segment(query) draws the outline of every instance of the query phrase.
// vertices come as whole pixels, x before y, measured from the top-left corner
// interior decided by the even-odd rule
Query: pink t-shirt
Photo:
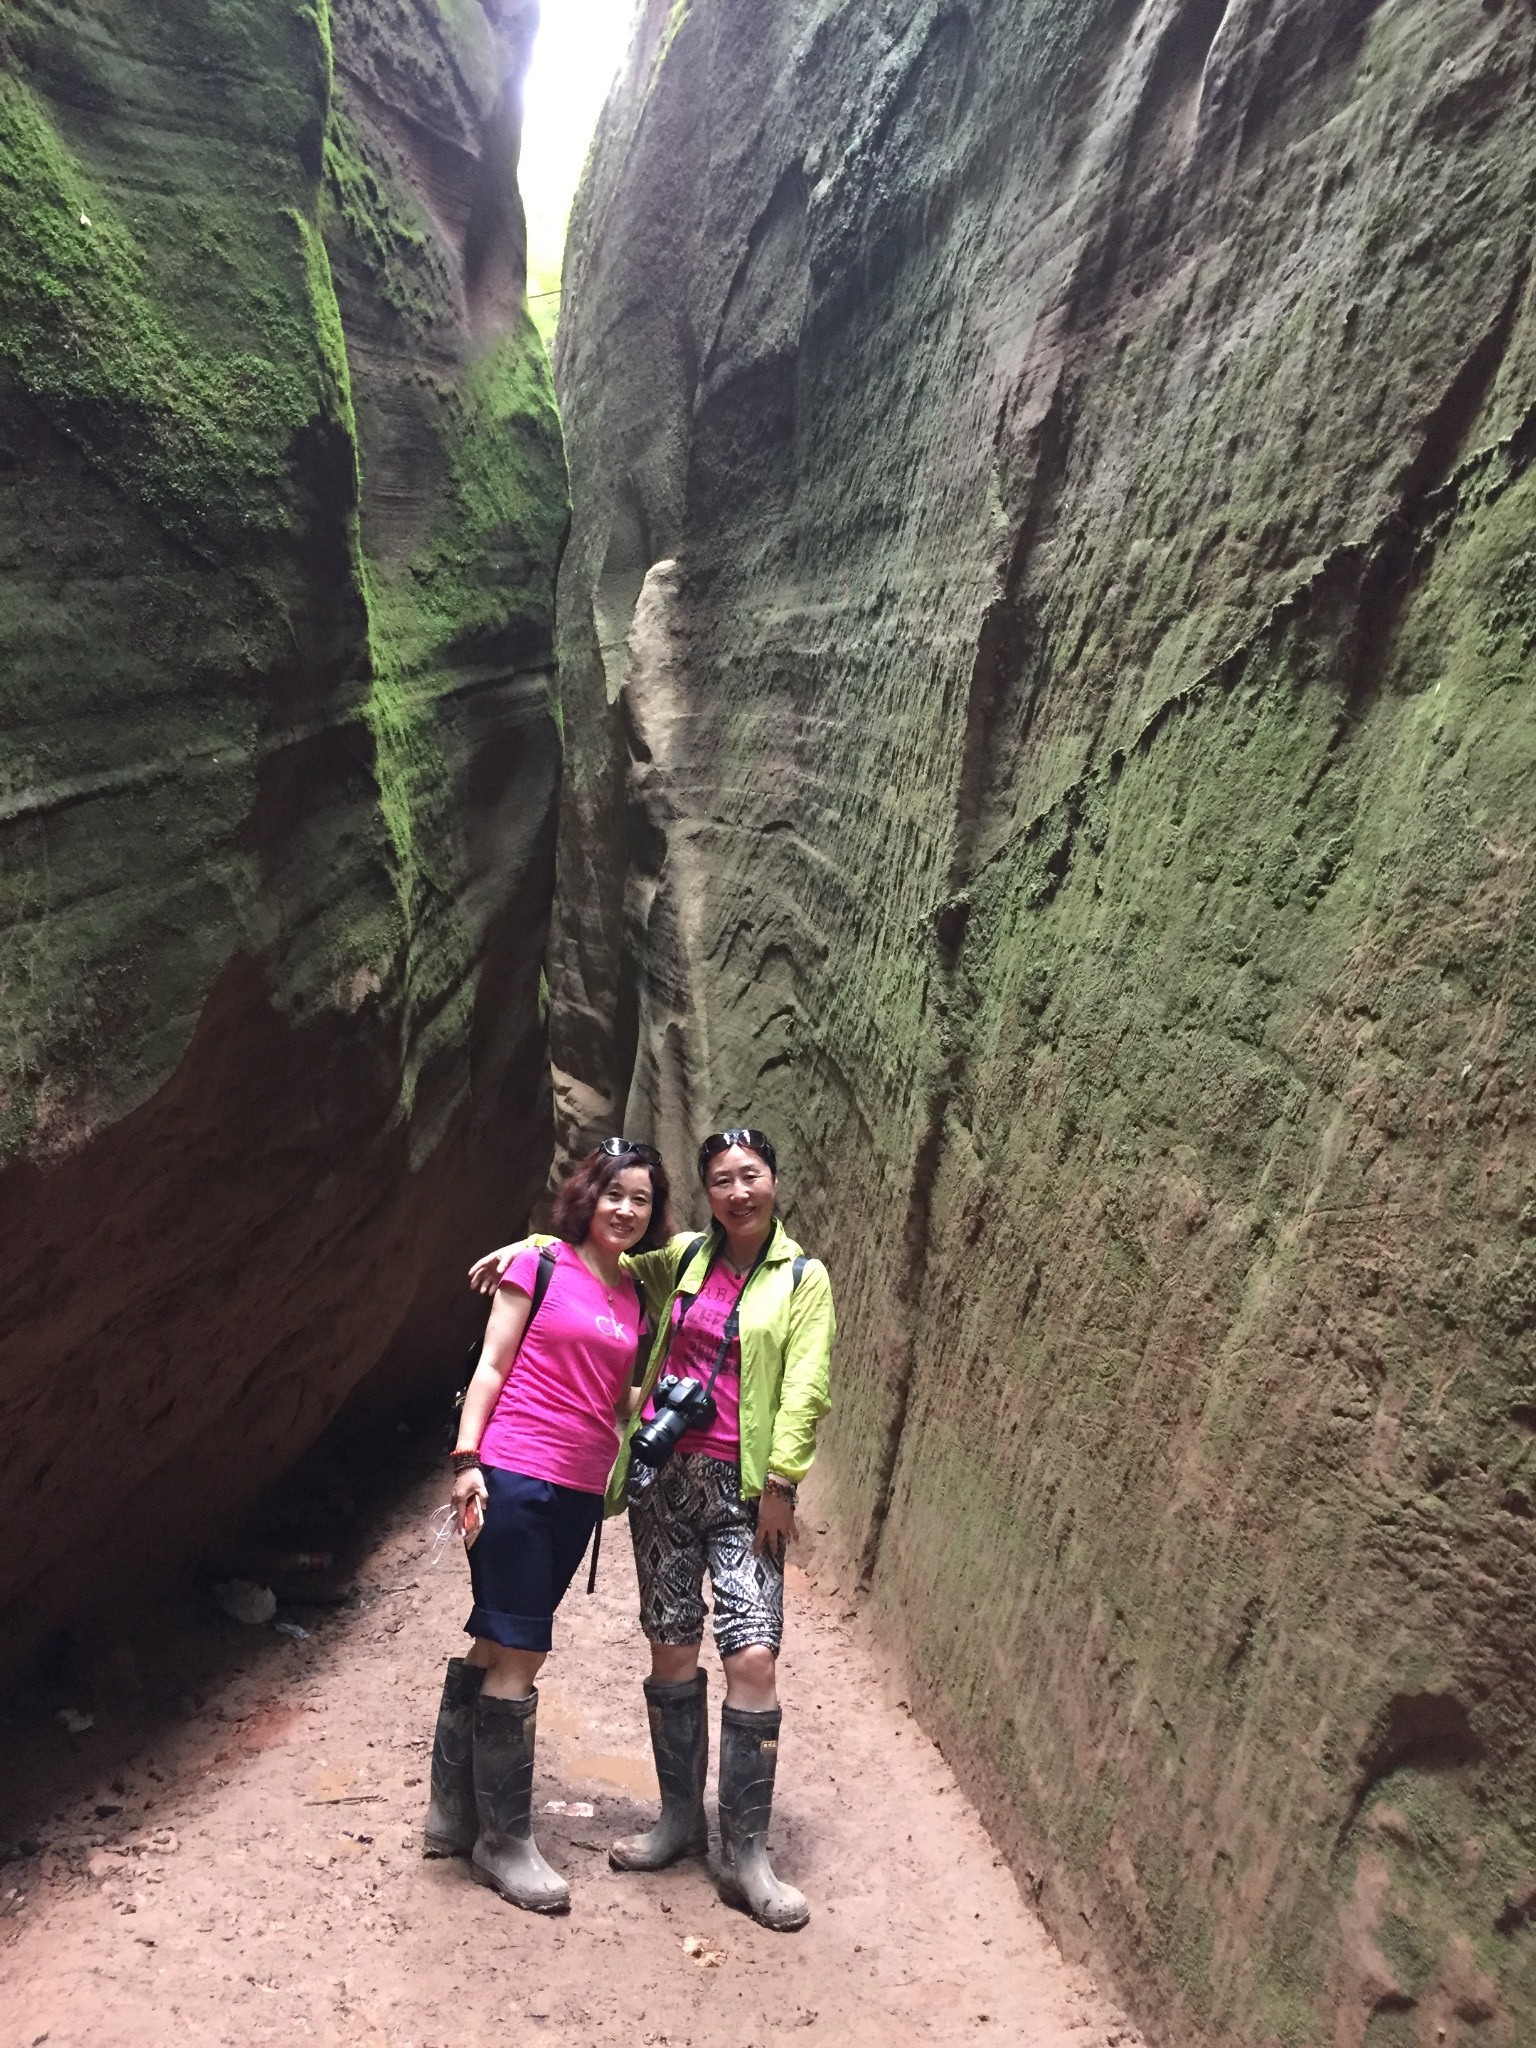
[[[678,1328],[684,1297],[678,1295],[673,1304],[673,1336],[664,1370],[671,1375],[707,1382],[731,1311],[746,1282],[718,1257]],[[730,1463],[740,1462],[740,1337],[733,1340],[713,1388],[717,1419],[706,1428],[687,1431],[677,1445],[679,1453],[701,1453]],[[645,1410],[648,1419],[655,1411],[652,1401]]]
[[[632,1381],[639,1331],[640,1303],[634,1283],[626,1274],[611,1293],[589,1270],[574,1247],[561,1242],[545,1296],[526,1329],[517,1357],[482,1437],[479,1450],[486,1464],[591,1493],[604,1491],[620,1440],[615,1407]],[[539,1261],[536,1248],[521,1252],[506,1269],[501,1282],[532,1298]]]

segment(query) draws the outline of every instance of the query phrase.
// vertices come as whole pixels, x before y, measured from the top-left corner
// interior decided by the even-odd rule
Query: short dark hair
[[[653,1205],[648,1227],[631,1251],[646,1252],[663,1246],[672,1234],[670,1207],[670,1185],[665,1166],[659,1161],[653,1165],[633,1153],[616,1155],[598,1148],[589,1153],[574,1166],[556,1195],[553,1207],[554,1230],[564,1240],[577,1245],[586,1239],[600,1195],[625,1171],[636,1166],[644,1167],[650,1177]]]

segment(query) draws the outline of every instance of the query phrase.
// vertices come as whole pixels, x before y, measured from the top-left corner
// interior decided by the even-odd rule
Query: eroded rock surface
[[[921,0],[919,5],[653,0],[578,206],[558,362],[578,514],[561,575],[561,676],[569,749],[552,974],[557,1085],[570,1122],[652,1127],[674,1150],[723,1117],[779,1134],[794,1221],[833,1261],[844,1328],[828,1467],[838,1513],[921,1677],[924,1703],[1065,1941],[1104,1956],[1167,2044],[1522,2042],[1536,2025],[1536,1483],[1536,991],[1536,600],[1531,8],[1422,0]]]
[[[219,6],[18,0],[0,24],[0,1021],[0,1662],[56,1621],[111,1613],[119,1587],[223,1517],[294,1457],[386,1354],[399,1375],[454,1347],[466,1251],[514,1217],[543,1179],[548,1111],[538,982],[552,869],[559,748],[550,690],[553,570],[568,510],[549,370],[522,305],[523,229],[515,182],[520,81],[535,16],[525,0],[230,0]]]

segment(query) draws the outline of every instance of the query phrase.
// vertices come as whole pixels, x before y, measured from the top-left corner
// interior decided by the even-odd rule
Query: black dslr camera
[[[683,1435],[691,1429],[706,1427],[716,1419],[716,1405],[708,1388],[692,1378],[662,1375],[654,1388],[655,1415],[636,1431],[631,1441],[631,1456],[654,1471],[667,1464]]]

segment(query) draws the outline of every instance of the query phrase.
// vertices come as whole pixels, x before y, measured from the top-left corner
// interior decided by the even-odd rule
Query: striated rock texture
[[[1110,1961],[1157,2041],[1296,2048],[1528,2042],[1536,2031],[1536,562],[1533,11],[1523,0],[818,0],[652,0],[577,209],[558,358],[577,513],[559,584],[567,772],[552,969],[554,1050],[568,1123],[618,1118],[675,1148],[725,1116],[779,1133],[795,1224],[833,1262],[844,1333],[826,1479],[888,1628],[905,1638],[925,1706],[1064,1940]]]
[[[454,1342],[466,1254],[537,1191],[549,1153],[540,969],[552,873],[559,748],[551,697],[552,580],[569,508],[549,371],[522,304],[523,229],[515,182],[521,81],[535,15],[529,0],[145,0],[16,0],[0,25],[0,1430],[0,1663],[60,1619],[108,1615],[134,1574],[205,1532],[293,1458],[387,1353],[391,1385]]]

